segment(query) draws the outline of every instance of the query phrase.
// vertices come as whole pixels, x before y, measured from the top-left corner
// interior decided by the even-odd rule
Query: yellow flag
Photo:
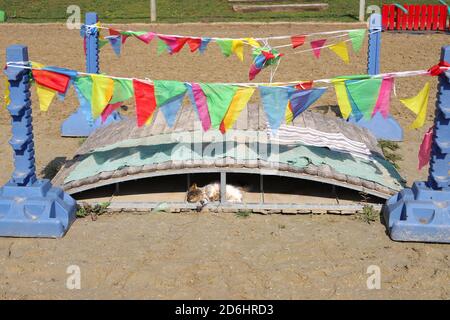
[[[44,112],[48,111],[48,109],[51,103],[56,95],[56,91],[40,85],[36,83],[36,90],[39,100],[40,106],[40,110]]]
[[[246,38],[244,39],[250,46],[258,48],[261,47],[260,43],[254,39],[252,38]]]
[[[232,100],[229,107],[227,112],[223,120],[225,130],[229,130],[233,126],[241,112],[246,106],[248,102],[254,93],[256,88],[242,88],[237,91]]]
[[[243,48],[244,42],[241,40],[233,40],[232,43],[232,52],[235,53],[238,58],[242,61],[244,60],[244,52]]]
[[[152,114],[145,123],[144,125],[147,126],[149,126],[152,122],[156,113],[157,112],[153,112]]]
[[[344,119],[348,119],[352,111],[351,105],[349,100],[347,91],[345,83],[343,79],[333,79],[332,82],[335,88],[337,98],[339,107],[342,115]]]
[[[329,46],[330,49],[344,61],[344,62],[348,64],[350,61],[347,47],[346,42],[339,42],[339,43]]]
[[[98,118],[102,113],[106,106],[107,106],[113,95],[114,87],[114,80],[110,78],[106,77],[102,75],[96,75],[92,74],[91,76],[93,81],[92,92],[92,114],[94,119]]]
[[[417,115],[417,117],[410,127],[413,129],[417,129],[423,126],[425,122],[427,113],[428,104],[430,87],[430,83],[428,82],[417,96],[407,99],[400,99],[401,102],[409,109]]]
[[[10,98],[9,82],[7,78],[5,81],[5,89],[4,96],[5,108],[11,103]]]
[[[291,110],[291,106],[290,108],[291,103],[289,101],[286,109],[285,119],[286,117],[286,124],[288,124],[292,123],[294,116],[294,115]]]

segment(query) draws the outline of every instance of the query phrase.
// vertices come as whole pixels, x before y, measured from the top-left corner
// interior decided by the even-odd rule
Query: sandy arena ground
[[[197,299],[220,298],[228,299],[309,298],[381,298],[450,299],[450,251],[448,246],[431,244],[404,244],[390,241],[381,222],[367,224],[353,217],[339,216],[253,216],[245,220],[232,215],[195,214],[126,214],[102,216],[95,223],[89,219],[77,220],[65,238],[60,240],[14,239],[0,239],[0,299],[20,298],[188,298]],[[117,59],[108,46],[101,54],[101,72],[119,76],[206,82],[247,82],[250,54],[246,51],[246,60],[243,64],[236,57],[224,58],[213,43],[204,56],[193,55],[185,51],[175,56],[157,56],[155,43],[147,46],[131,38],[124,48],[122,57]],[[409,182],[427,177],[427,171],[417,172],[417,153],[423,134],[432,124],[437,79],[411,78],[397,81],[392,113],[405,129],[405,140],[401,145],[400,173]],[[84,70],[82,43],[77,30],[68,30],[62,25],[0,25],[0,52],[10,44],[21,43],[29,46],[31,61]],[[382,53],[382,72],[427,69],[439,61],[440,47],[449,44],[448,35],[433,35],[383,34]],[[38,112],[36,96],[33,92],[34,125],[37,165],[40,176],[44,175],[44,168],[55,158],[70,157],[80,144],[80,139],[62,139],[59,134],[59,126],[76,108],[77,103],[72,89],[65,102],[54,101],[48,113]],[[359,55],[351,54],[351,64],[346,65],[329,50],[324,50],[319,61],[310,54],[294,54],[288,49],[275,77],[279,81],[305,80],[325,78],[347,74],[366,73],[366,48]],[[355,28],[356,24],[280,24],[270,25],[191,24],[187,25],[157,25],[154,31],[172,34],[224,36],[247,36],[282,35],[316,31]],[[416,95],[427,81],[431,81],[432,91],[427,124],[417,132],[405,128],[415,120],[413,114],[402,107],[398,99]],[[11,151],[7,143],[10,136],[9,114],[4,110],[0,112],[0,167],[0,184],[6,182],[12,171]],[[66,267],[79,264],[82,274],[82,290],[69,291],[66,287]],[[382,290],[367,290],[367,269],[371,264],[381,267]],[[336,104],[334,90],[330,90],[319,102],[316,110],[329,113]],[[149,25],[117,26],[122,29],[149,30]],[[257,81],[267,81],[270,73],[264,70]],[[1,54],[0,63],[4,64],[6,58]],[[0,91],[5,89],[1,80]]]

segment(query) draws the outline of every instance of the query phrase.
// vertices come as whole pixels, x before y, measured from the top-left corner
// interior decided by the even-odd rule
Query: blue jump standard
[[[353,117],[349,117],[349,121],[367,129],[378,139],[394,141],[403,141],[403,130],[398,122],[393,117],[389,115],[387,119],[383,118],[380,113],[376,113],[372,119],[368,120],[363,119],[357,120]],[[380,73],[381,36],[382,26],[382,19],[380,14],[372,14],[370,18],[369,27],[368,61],[367,71],[369,75],[375,75]]]
[[[66,137],[86,137],[99,128],[109,125],[109,124],[123,120],[119,113],[115,111],[108,117],[104,123],[102,123],[100,118],[95,120],[89,118],[91,113],[90,104],[84,106],[82,105],[67,119],[63,123],[61,127],[61,136]],[[97,28],[91,28],[85,30],[86,44],[86,73],[100,73],[99,62],[99,32]],[[86,14],[85,24],[89,26],[95,25],[98,21],[98,14],[90,12]]]
[[[415,182],[411,189],[405,189],[387,201],[384,211],[386,226],[393,240],[402,241],[434,242],[441,243],[450,243],[450,179],[449,175],[450,147],[450,82],[446,75],[442,74],[439,78],[438,92],[435,117],[435,130],[433,141],[428,182]],[[442,48],[441,61],[450,62],[450,46]]]
[[[14,152],[15,169],[9,182],[0,189],[0,236],[19,237],[40,237],[55,238],[63,236],[76,218],[76,201],[61,189],[52,186],[49,180],[38,180],[35,171],[35,153],[34,148],[30,93],[30,81],[29,70],[23,68],[10,66],[4,71],[9,81],[11,102],[8,107],[12,120],[12,136],[10,144]],[[8,62],[16,62],[27,67],[29,64],[27,47],[18,45],[9,47],[6,54]]]

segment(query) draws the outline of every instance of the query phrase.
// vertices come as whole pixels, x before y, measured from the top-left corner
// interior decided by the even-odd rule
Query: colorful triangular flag
[[[136,111],[138,127],[141,127],[150,122],[154,113],[156,109],[156,103],[154,85],[152,84],[134,79],[133,82],[133,86],[135,94]]]
[[[217,39],[216,42],[219,46],[224,56],[229,57],[232,53],[233,40],[229,39]]]
[[[49,110],[48,109],[51,103],[56,95],[56,91],[43,86],[37,83],[36,84],[36,89],[37,95],[39,100],[40,110],[45,112]]]
[[[378,99],[381,87],[382,79],[375,79],[358,80],[354,80],[346,81],[346,85],[349,93],[352,99],[356,106],[363,115],[365,119],[370,119]]]
[[[321,50],[325,44],[327,40],[328,39],[318,39],[320,40],[311,41],[310,43],[312,50],[313,48],[313,53],[316,58],[320,58],[321,52]]]
[[[303,45],[305,43],[306,37],[307,36],[301,35],[296,35],[291,37],[292,48],[294,49],[298,47]]]
[[[256,89],[252,88],[240,88],[236,93],[233,98],[228,109],[226,114],[222,121],[220,128],[222,133],[224,133],[228,130],[233,127],[233,126],[240,114],[247,105],[249,101],[253,95]]]
[[[196,83],[186,84],[188,89],[188,94],[192,104],[194,106],[201,124],[204,131],[208,131],[211,127],[211,121],[209,113],[207,99],[200,85]]]
[[[202,90],[207,98],[208,110],[210,117],[211,122],[211,126],[216,129],[219,129],[222,122],[236,93],[238,87],[234,86],[218,84],[200,84]]]
[[[412,129],[417,129],[423,126],[425,122],[428,106],[429,94],[430,88],[430,84],[431,83],[427,82],[423,89],[422,89],[418,95],[412,98],[406,99],[400,99],[401,102],[409,109],[417,115],[416,119],[411,126]]]
[[[418,170],[420,170],[428,164],[430,160],[431,155],[433,138],[434,134],[434,126],[433,126],[426,132],[424,136],[420,147],[418,156],[419,160]]]
[[[259,89],[262,101],[263,106],[272,134],[275,135],[283,121],[286,115],[286,109],[289,101],[292,95],[296,90],[292,87],[280,87],[260,86]]]
[[[378,111],[383,117],[383,118],[387,119],[389,115],[390,107],[391,94],[394,83],[394,78],[392,77],[390,78],[384,78],[381,85],[379,96],[374,109],[371,116],[373,117]]]
[[[360,29],[358,30],[354,30],[349,32],[349,37],[352,43],[353,50],[358,53],[360,52],[364,39],[366,31],[366,29]]]
[[[94,119],[98,118],[109,103],[113,95],[114,89],[114,80],[108,77],[102,76],[104,75],[91,74],[92,82],[92,99],[91,103],[92,111],[92,115]]]
[[[348,51],[347,47],[346,42],[343,41],[336,44],[330,45],[329,48],[331,50],[346,63],[348,64],[350,62],[349,57]]]
[[[233,40],[232,43],[232,51],[242,62],[244,59],[244,51],[243,53],[244,47],[244,42],[241,40]]]

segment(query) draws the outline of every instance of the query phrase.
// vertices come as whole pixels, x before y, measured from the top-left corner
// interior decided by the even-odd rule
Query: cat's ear
[[[190,188],[189,190],[196,190],[197,188],[197,186],[195,182]]]

